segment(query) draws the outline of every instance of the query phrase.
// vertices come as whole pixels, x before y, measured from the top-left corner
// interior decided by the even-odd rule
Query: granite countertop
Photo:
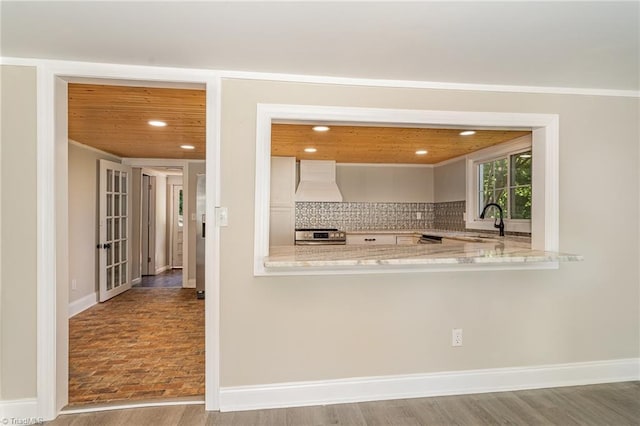
[[[451,240],[445,244],[381,245],[332,245],[310,246],[276,246],[270,248],[270,255],[265,258],[264,265],[268,269],[310,267],[379,266],[406,265],[434,265],[523,263],[573,261],[579,261],[584,259],[578,255],[531,250],[528,238],[508,237],[504,238],[496,237],[481,241],[475,241],[470,233],[452,233],[447,231],[446,234],[466,238],[472,237],[470,241],[460,240]],[[436,234],[430,230],[429,234]]]
[[[419,237],[424,234],[452,239],[475,240],[469,242],[478,242],[482,239],[501,241],[509,241],[523,243],[530,243],[531,239],[530,236],[514,235],[510,235],[507,231],[505,237],[499,237],[497,233],[483,232],[459,231],[455,231],[436,229],[414,229],[412,230],[364,230],[346,231],[346,235],[368,235],[381,234],[404,235],[414,235]]]

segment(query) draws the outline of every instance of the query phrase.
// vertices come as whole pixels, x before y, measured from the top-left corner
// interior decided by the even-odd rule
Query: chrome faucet
[[[480,219],[484,219],[487,208],[491,207],[492,206],[496,207],[499,211],[499,221],[497,218],[494,224],[494,227],[499,229],[499,236],[504,236],[504,230],[503,211],[500,205],[499,205],[495,203],[488,203],[483,209],[482,213],[480,215]]]

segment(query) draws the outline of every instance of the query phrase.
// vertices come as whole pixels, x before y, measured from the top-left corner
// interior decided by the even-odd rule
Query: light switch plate
[[[228,209],[225,207],[217,207],[215,208],[216,214],[216,225],[221,227],[225,227],[228,226]]]

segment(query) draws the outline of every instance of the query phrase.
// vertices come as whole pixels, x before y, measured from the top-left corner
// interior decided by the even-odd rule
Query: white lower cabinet
[[[418,243],[419,237],[414,235],[397,235],[396,238],[396,244],[401,245],[409,245],[416,244]]]
[[[389,244],[396,245],[396,235],[392,234],[359,234],[353,235],[347,233],[347,244],[362,245],[368,245]]]

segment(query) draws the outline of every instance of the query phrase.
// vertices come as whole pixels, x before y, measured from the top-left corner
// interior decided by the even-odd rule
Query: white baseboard
[[[0,401],[0,422],[4,424],[40,424],[37,422],[43,422],[44,418],[38,417],[38,406],[36,398],[24,398],[26,399],[10,400],[6,400]]]
[[[183,286],[183,288],[196,288],[196,282],[195,278],[191,278],[193,279],[189,279]]]
[[[132,279],[132,285],[135,285],[141,283],[142,278],[140,277]]]
[[[167,265],[160,267],[155,270],[155,275],[162,273],[170,269],[171,269],[170,265]]]
[[[98,293],[96,292],[70,303],[68,308],[69,314],[69,318],[70,318],[87,309],[93,306],[98,303]]]
[[[537,366],[517,368],[503,368],[406,375],[270,384],[264,385],[229,387],[222,387],[220,391],[220,411],[241,411],[246,410],[331,404],[450,395],[508,391],[640,380],[640,358],[614,360]]]

